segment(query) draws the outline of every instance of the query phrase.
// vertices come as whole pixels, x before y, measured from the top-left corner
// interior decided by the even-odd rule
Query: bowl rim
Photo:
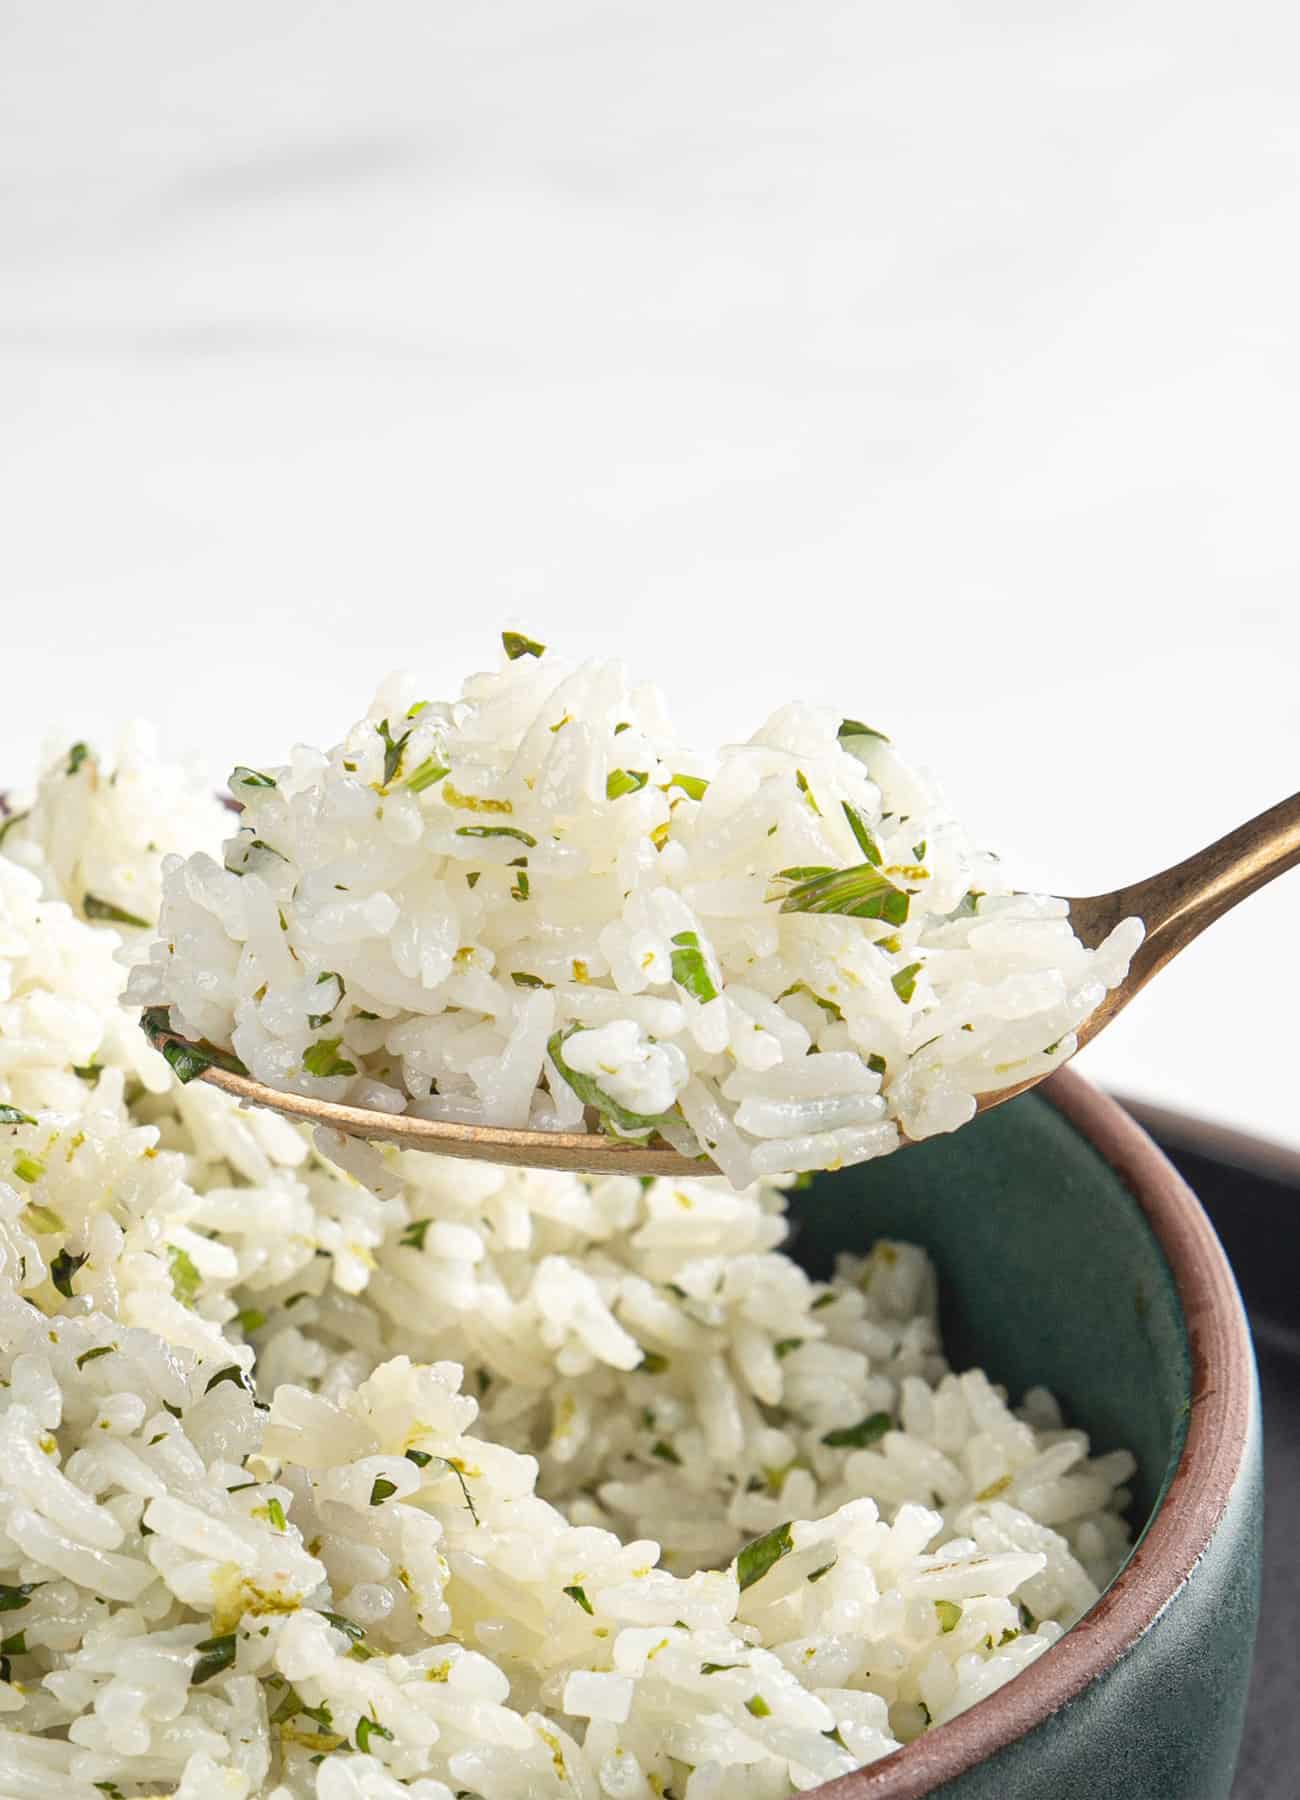
[[[1037,1728],[1103,1675],[1134,1646],[1187,1581],[1219,1525],[1246,1457],[1253,1409],[1253,1354],[1245,1313],[1228,1260],[1195,1194],[1147,1134],[1116,1102],[1069,1068],[1061,1068],[1038,1091],[1101,1154],[1137,1201],[1168,1263],[1186,1321],[1191,1360],[1191,1405],[1185,1444],[1164,1496],[1127,1564],[1093,1608],[1031,1666],[984,1700],[891,1755],[814,1789],[828,1800],[919,1800]]]

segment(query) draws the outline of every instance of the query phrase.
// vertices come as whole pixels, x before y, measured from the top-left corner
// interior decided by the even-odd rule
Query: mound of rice
[[[1043,1074],[1074,1053],[1075,1029],[1125,973],[1143,928],[1130,918],[1091,952],[1073,935],[1064,901],[1015,893],[947,815],[938,794],[870,727],[792,704],[708,766],[675,743],[658,693],[629,683],[619,664],[570,669],[529,640],[507,633],[501,668],[467,681],[457,703],[426,703],[404,677],[383,687],[365,716],[328,755],[300,747],[284,768],[235,770],[230,783],[244,815],[220,862],[204,852],[166,866],[159,944],[131,983],[134,1002],[168,1008],[174,1029],[233,1052],[254,1077],[278,1089],[424,1118],[531,1129],[601,1128],[627,1138],[658,1132],[689,1155],[707,1154],[738,1188],[779,1173],[851,1165],[968,1121],[980,1093]]]
[[[786,1255],[780,1189],[507,1171],[349,1145],[347,1171],[288,1123],[174,1079],[119,996],[159,896],[161,855],[219,842],[221,810],[135,737],[111,769],[80,744],[59,751],[30,805],[0,816],[0,1787],[4,1800],[306,1800],[735,1800],[788,1795],[874,1760],[983,1697],[1035,1659],[1089,1606],[1125,1554],[1128,1454],[1095,1456],[1040,1389],[1015,1410],[979,1371],[949,1372],[938,1339],[933,1271],[919,1250],[886,1242],[815,1284]],[[311,868],[345,874],[335,809],[355,796],[358,870],[372,842],[373,789],[341,783],[307,755],[270,796]],[[335,921],[352,993],[399,1012],[398,939],[360,935],[351,911]],[[192,861],[166,876],[176,906],[188,884],[275,911],[278,876],[200,877]],[[409,792],[385,810],[398,862],[434,828]],[[454,729],[492,733],[486,698],[522,706],[510,671]],[[529,946],[577,953],[587,927],[550,925]],[[505,1023],[485,1007],[466,1075]],[[485,999],[501,977],[479,967],[452,977]],[[667,814],[670,801],[651,783],[629,802]],[[760,1000],[750,987],[722,1008],[732,1023]],[[690,1000],[631,996],[686,1015]]]

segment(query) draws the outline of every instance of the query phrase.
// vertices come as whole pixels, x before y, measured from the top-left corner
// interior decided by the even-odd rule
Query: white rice
[[[938,1342],[933,1271],[920,1250],[886,1242],[815,1284],[783,1253],[783,1198],[777,1187],[574,1177],[449,1163],[340,1143],[338,1163],[274,1115],[240,1111],[206,1085],[177,1086],[118,995],[145,931],[85,919],[85,898],[145,918],[158,902],[160,856],[218,842],[220,809],[132,739],[115,768],[63,749],[0,847],[0,1441],[0,1794],[7,1800],[81,1800],[167,1794],[182,1800],[453,1800],[739,1800],[808,1788],[878,1758],[979,1700],[1035,1659],[1088,1607],[1126,1554],[1127,1452],[1095,1457],[1041,1389],[1016,1408],[980,1372],[950,1373]],[[775,1107],[808,1099],[806,1061],[778,1096],[742,1064],[730,1102]],[[865,1091],[855,1053],[827,1042],[822,1097],[851,1102]],[[383,1030],[432,1031],[438,1070],[490,1054],[397,1013]],[[286,782],[275,803],[304,820],[341,799],[340,784],[286,804]],[[700,1117],[719,1107],[718,1085],[692,1061]],[[752,976],[738,1005],[763,1025],[769,1000]],[[566,987],[564,1016],[617,989]],[[395,982],[393,950],[369,938],[375,967]],[[628,1002],[662,1008],[687,1002],[638,992]]]
[[[567,666],[551,655],[520,654],[467,681],[459,701],[424,703],[411,680],[394,677],[333,751],[296,749],[286,767],[235,771],[231,786],[244,814],[219,863],[206,851],[166,864],[159,942],[132,982],[133,1001],[168,1008],[176,1030],[233,1051],[256,1078],[281,1089],[424,1118],[543,1130],[595,1126],[633,1138],[657,1129],[688,1154],[707,1153],[737,1188],[777,1173],[849,1165],[967,1122],[981,1093],[1044,1074],[1074,1053],[1077,1027],[1124,974],[1143,930],[1130,918],[1092,952],[1073,935],[1064,901],[1011,891],[992,856],[975,850],[933,789],[876,731],[808,706],[787,705],[747,742],[706,763],[675,743],[658,693],[629,683],[620,665]],[[882,917],[809,911],[816,871],[857,873],[835,883],[835,907],[865,899]]]

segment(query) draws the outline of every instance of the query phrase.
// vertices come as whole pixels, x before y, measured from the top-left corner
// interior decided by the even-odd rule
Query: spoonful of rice
[[[1070,900],[1015,892],[881,731],[807,706],[784,707],[749,740],[705,763],[675,744],[660,696],[613,665],[566,666],[532,639],[506,632],[501,667],[469,679],[456,702],[427,702],[397,677],[329,754],[298,748],[283,768],[234,770],[230,790],[240,818],[220,865],[207,855],[168,859],[158,938],[128,987],[148,1034],[176,1073],[326,1130],[333,1156],[366,1177],[373,1154],[346,1142],[354,1138],[500,1163],[632,1175],[724,1174],[737,1188],[763,1176],[858,1163],[959,1125],[1036,1084],[1103,1029],[1167,962],[1234,904],[1300,861],[1300,794],[1172,868],[1112,893]]]

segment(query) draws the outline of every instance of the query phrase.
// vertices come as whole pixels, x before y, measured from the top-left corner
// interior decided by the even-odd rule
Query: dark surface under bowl
[[[1236,1273],[1254,1333],[1263,1404],[1265,1491],[1264,1574],[1259,1631],[1241,1752],[1231,1800],[1293,1800],[1300,1791],[1300,1640],[1294,1625],[1300,1614],[1300,1562],[1293,1550],[1300,1533],[1300,1155],[1197,1119],[1124,1100],[1127,1107],[1172,1160],[1204,1205]]]
[[[1258,1412],[1246,1325],[1230,1273],[1203,1213],[1169,1165],[1115,1105],[1068,1072],[1052,1081],[1049,1098],[1031,1094],[893,1158],[821,1178],[792,1198],[798,1261],[824,1275],[841,1249],[860,1251],[880,1234],[923,1244],[938,1266],[945,1347],[954,1367],[981,1365],[1018,1399],[1028,1385],[1047,1385],[1100,1452],[1126,1445],[1139,1460],[1131,1518],[1144,1542],[1100,1603],[1062,1642],[998,1694],[899,1753],[821,1791],[844,1800],[905,1800],[929,1792],[975,1800],[1094,1800],[1108,1794],[1142,1800],[1227,1800],[1241,1727],[1257,1610],[1260,1506]]]

